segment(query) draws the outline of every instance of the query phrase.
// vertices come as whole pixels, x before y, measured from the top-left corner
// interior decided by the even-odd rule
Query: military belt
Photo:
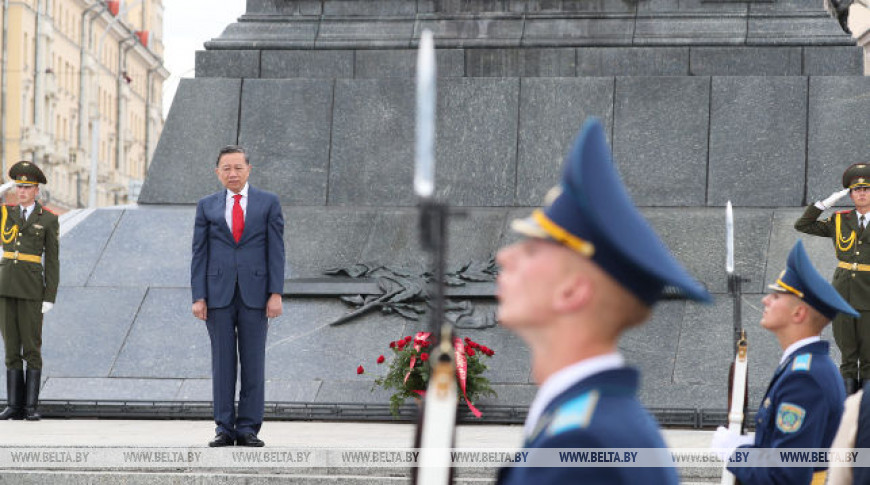
[[[5,251],[3,253],[3,258],[7,259],[16,260],[27,261],[25,262],[41,263],[42,259],[40,255],[37,255],[20,253],[17,251],[13,252]]]
[[[866,264],[852,263],[841,262],[838,263],[838,267],[841,268],[850,270],[855,271],[870,271],[870,265]]]

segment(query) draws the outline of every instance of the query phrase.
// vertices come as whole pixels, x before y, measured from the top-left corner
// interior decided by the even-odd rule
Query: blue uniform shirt
[[[817,341],[800,347],[781,363],[774,374],[756,417],[756,432],[754,445],[740,448],[829,448],[837,431],[842,414],[845,398],[845,389],[837,367],[829,355],[829,342]],[[792,485],[807,484],[811,482],[813,472],[827,469],[806,467],[728,467],[742,485],[763,484],[787,484]]]
[[[547,406],[531,435],[526,440],[525,448],[633,448],[666,448],[656,423],[636,398],[639,375],[633,368],[620,368],[600,372],[580,381],[558,396]],[[655,468],[623,467],[616,464],[611,467],[578,467],[552,468],[515,466],[500,469],[498,485],[534,485],[579,483],[590,484],[675,484],[679,483],[677,472],[671,465]]]

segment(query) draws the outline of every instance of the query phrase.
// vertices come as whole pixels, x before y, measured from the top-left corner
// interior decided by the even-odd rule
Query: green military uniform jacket
[[[865,230],[861,233],[858,220],[858,216],[855,210],[837,212],[823,220],[817,220],[823,211],[813,205],[809,205],[803,214],[796,222],[794,228],[800,232],[813,235],[832,238],[836,254],[838,260],[849,265],[857,264],[862,265],[869,265],[865,269],[870,269],[870,229]],[[859,311],[865,311],[870,310],[870,271],[859,271],[848,268],[837,267],[834,274],[832,284],[846,301],[854,308]]]
[[[4,257],[0,262],[0,297],[7,297],[50,302],[55,303],[59,281],[59,225],[58,216],[36,203],[32,213],[24,223],[21,219],[19,206],[5,206],[5,218],[0,209],[0,223],[2,227],[2,245],[4,254],[18,252],[24,255],[43,256],[43,263],[31,262]]]

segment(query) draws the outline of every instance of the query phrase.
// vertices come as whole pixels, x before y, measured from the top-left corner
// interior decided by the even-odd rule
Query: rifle
[[[427,390],[418,422],[415,447],[420,449],[419,460],[411,483],[419,485],[444,485],[452,482],[452,472],[450,450],[454,445],[458,395],[456,380],[456,366],[452,325],[444,320],[445,297],[443,283],[446,263],[447,239],[446,234],[448,207],[444,203],[434,200],[434,147],[436,92],[436,73],[434,43],[431,31],[423,30],[418,53],[416,91],[417,105],[414,190],[419,199],[420,216],[419,221],[423,249],[430,253],[433,267],[433,277],[430,283],[430,294],[435,295],[430,315],[431,334],[435,344],[430,360],[430,375]]]
[[[745,430],[744,426],[748,399],[748,344],[745,331],[742,327],[742,314],[741,310],[742,290],[742,283],[749,281],[734,272],[734,241],[733,212],[730,200],[726,206],[726,270],[728,277],[728,289],[733,298],[733,333],[735,358],[730,367],[729,374],[729,401],[728,426],[729,430],[742,435]],[[727,460],[720,480],[722,485],[734,485],[736,481],[735,477],[727,470]]]

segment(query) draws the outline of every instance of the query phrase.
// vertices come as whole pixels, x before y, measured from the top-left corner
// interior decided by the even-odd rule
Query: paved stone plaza
[[[0,483],[47,484],[51,483],[114,484],[123,481],[130,484],[187,483],[237,483],[241,480],[253,484],[291,483],[356,485],[360,484],[407,483],[410,469],[406,466],[360,461],[356,463],[349,457],[344,465],[325,467],[303,466],[295,459],[316,461],[314,454],[335,451],[335,460],[341,460],[341,451],[354,452],[377,449],[404,452],[412,447],[414,428],[407,424],[302,422],[266,421],[260,434],[268,446],[255,450],[239,448],[212,449],[204,445],[211,435],[211,423],[204,421],[44,420],[36,423],[13,421],[0,422]],[[457,434],[457,448],[479,451],[518,449],[522,442],[522,426],[478,426],[459,426]],[[664,433],[668,445],[675,451],[708,447],[712,432],[669,430]],[[456,484],[493,484],[497,466],[456,467]],[[681,474],[685,485],[718,482],[719,469],[712,467],[683,467]],[[284,459],[278,463],[272,461],[248,462],[251,456],[232,455],[252,450],[261,459]],[[37,451],[44,460],[23,458]]]

